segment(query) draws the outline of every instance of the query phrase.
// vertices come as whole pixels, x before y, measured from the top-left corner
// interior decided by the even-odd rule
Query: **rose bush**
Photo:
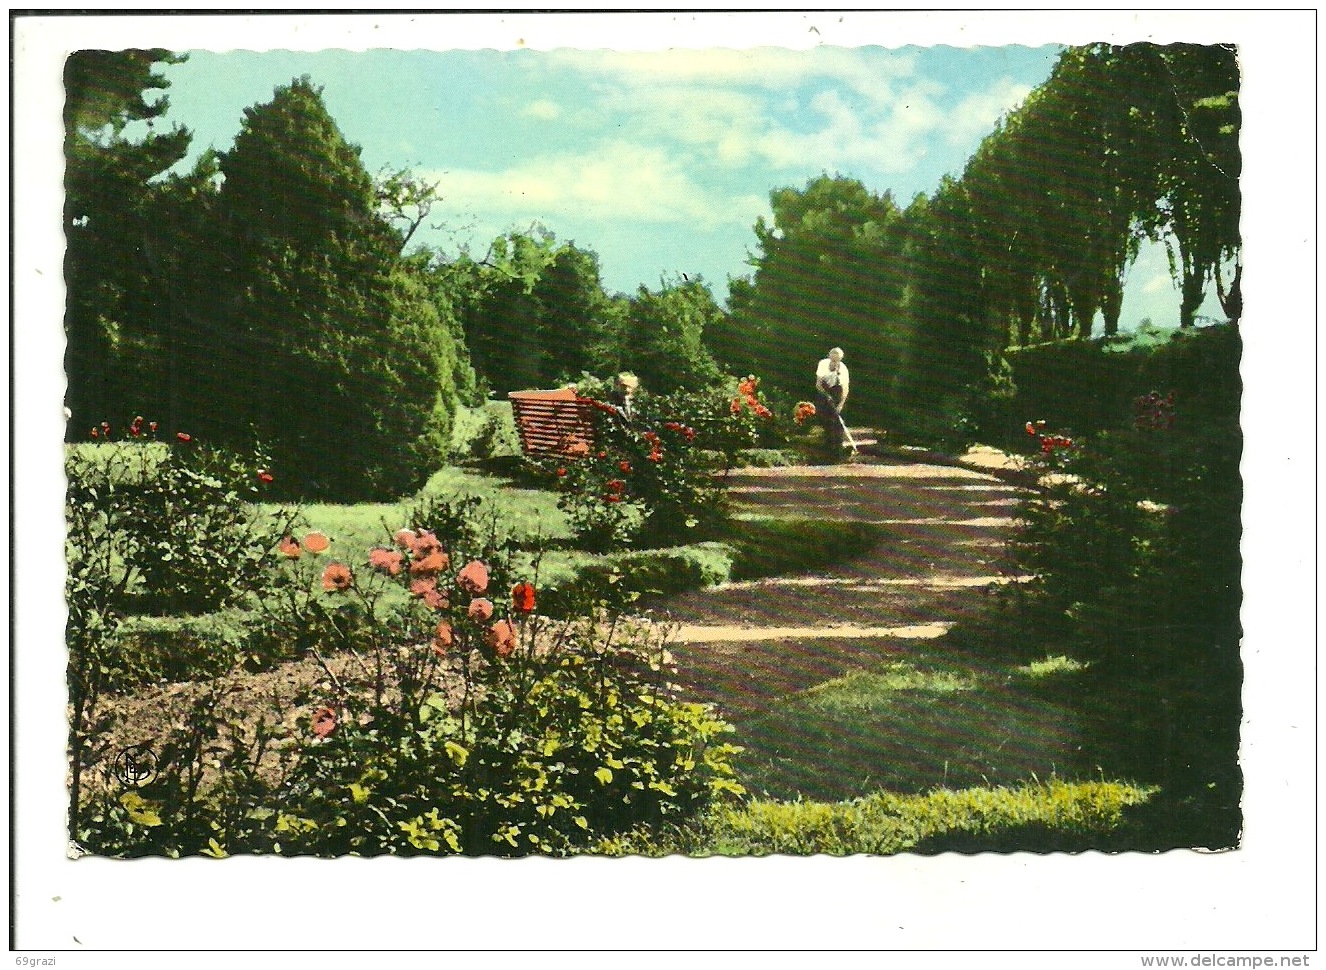
[[[736,749],[722,740],[729,727],[706,706],[687,701],[670,684],[669,661],[658,632],[598,607],[556,622],[538,615],[537,567],[527,575],[497,546],[468,547],[417,525],[396,531],[389,541],[352,557],[322,532],[286,536],[274,544],[285,565],[284,633],[324,670],[324,687],[296,720],[297,734],[269,744],[223,732],[215,717],[198,727],[199,744],[176,748],[178,764],[135,792],[132,806],[110,791],[76,813],[75,835],[87,849],[110,854],[361,853],[567,854],[638,825],[685,818],[722,793],[741,794],[730,761]],[[207,750],[228,749],[216,779],[205,786],[193,766]],[[281,770],[258,770],[258,751],[280,751]]]
[[[600,552],[631,546],[664,546],[693,540],[722,518],[725,486],[720,474],[734,466],[740,452],[776,436],[774,414],[758,397],[756,377],[737,380],[735,395],[726,387],[661,396],[641,394],[632,422],[624,420],[613,407],[582,391],[581,399],[598,412],[596,444],[543,461],[544,472],[561,492],[560,502],[582,547]]]

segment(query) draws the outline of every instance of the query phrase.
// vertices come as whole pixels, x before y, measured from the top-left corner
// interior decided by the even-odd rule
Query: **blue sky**
[[[495,235],[539,223],[557,236],[598,252],[607,289],[628,292],[680,273],[703,277],[724,300],[728,278],[747,274],[756,217],[767,216],[771,190],[802,185],[822,172],[847,175],[905,204],[917,193],[932,193],[945,174],[960,174],[966,160],[993,125],[1050,74],[1059,45],[962,47],[947,46],[709,49],[618,52],[613,50],[371,50],[190,52],[187,63],[166,68],[172,119],[195,132],[194,150],[230,148],[245,107],[271,99],[275,87],[305,74],[323,88],[327,107],[349,140],[361,146],[367,169],[406,165],[439,185],[443,198],[430,221],[442,225],[416,237],[454,253],[464,245],[481,257]],[[1132,272],[1123,324],[1149,316],[1158,324],[1176,324],[1178,302],[1161,252],[1148,252]]]

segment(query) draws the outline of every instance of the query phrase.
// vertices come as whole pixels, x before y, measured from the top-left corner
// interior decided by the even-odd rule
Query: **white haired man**
[[[818,363],[815,378],[817,405],[826,434],[826,440],[834,457],[839,454],[844,440],[844,426],[840,415],[850,393],[850,379],[848,368],[843,362],[844,354],[841,348],[835,347],[829,351],[828,356]]]

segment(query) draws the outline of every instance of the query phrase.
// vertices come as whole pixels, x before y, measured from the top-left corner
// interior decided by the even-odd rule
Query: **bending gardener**
[[[835,455],[842,446],[845,432],[841,414],[849,395],[850,381],[848,368],[843,362],[844,355],[841,348],[832,348],[825,359],[819,362],[816,373],[817,406],[826,434],[826,440]]]

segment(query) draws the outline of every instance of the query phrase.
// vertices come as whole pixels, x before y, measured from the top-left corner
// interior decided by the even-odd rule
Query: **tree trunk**
[[[1180,312],[1180,328],[1189,328],[1194,325],[1197,312],[1200,308],[1203,301],[1206,274],[1203,269],[1185,267],[1182,282],[1182,298]]]
[[[1241,263],[1236,261],[1234,276],[1228,289],[1225,288],[1219,265],[1216,266],[1215,277],[1218,297],[1224,313],[1229,321],[1234,326],[1238,326],[1241,315],[1242,304],[1241,289]]]
[[[1123,310],[1123,281],[1117,273],[1110,273],[1105,279],[1105,283],[1100,292],[1100,314],[1105,320],[1105,336],[1112,337],[1119,332],[1119,315]]]

